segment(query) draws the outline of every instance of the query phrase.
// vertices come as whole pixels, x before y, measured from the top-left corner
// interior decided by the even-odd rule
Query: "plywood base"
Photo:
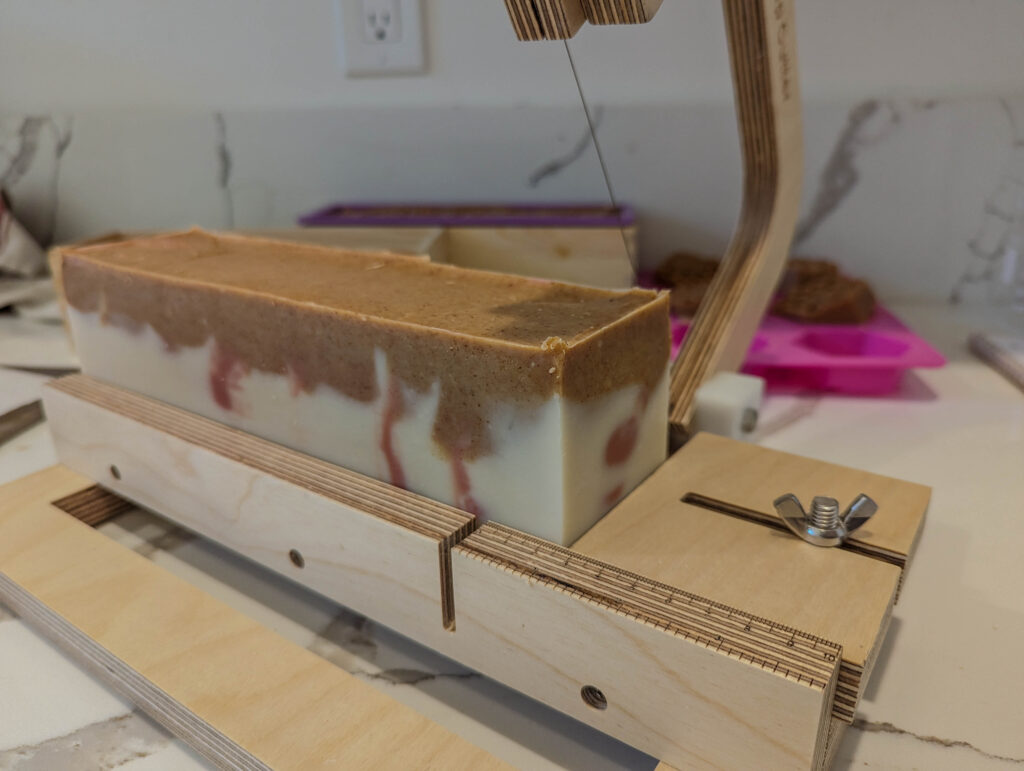
[[[660,582],[684,588],[841,644],[842,662],[834,716],[850,722],[887,629],[903,569],[922,526],[929,492],[922,486],[765,449],[734,440],[700,434],[691,441],[571,547],[576,551],[645,575]],[[819,548],[806,543],[784,529],[764,526],[764,522],[778,521],[770,502],[786,492],[797,492],[807,502],[813,494],[832,495],[849,502],[857,492],[868,492],[879,504],[879,511],[845,548]],[[709,500],[716,505],[695,505]],[[739,516],[722,515],[723,509]]]
[[[81,376],[71,376],[47,386],[45,400],[59,458],[123,496],[142,504],[469,666],[649,753],[681,767],[734,767],[767,762],[776,767],[821,768],[837,692],[842,684],[843,649],[831,638],[751,609],[745,598],[725,603],[720,586],[700,594],[684,583],[658,579],[658,565],[597,559],[491,523],[475,528],[467,514],[316,460],[164,404]],[[706,513],[760,533],[774,534],[761,526]],[[601,692],[604,709],[594,706],[593,690]],[[288,555],[301,551],[300,563]]]
[[[506,768],[505,764],[312,653],[297,646],[83,524],[49,502],[91,488],[91,480],[61,467],[55,467],[0,487],[0,599],[100,679],[105,681],[221,768],[253,770],[343,768],[405,769],[426,767],[465,770]]]

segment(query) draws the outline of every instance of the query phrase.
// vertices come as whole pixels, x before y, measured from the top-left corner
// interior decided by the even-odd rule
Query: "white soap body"
[[[399,462],[407,489],[563,545],[571,544],[667,457],[668,376],[664,374],[651,394],[641,395],[641,385],[629,386],[582,404],[554,395],[539,406],[497,405],[488,419],[493,453],[458,464],[447,458],[431,437],[441,391],[439,383],[423,394],[404,388],[402,417],[391,422],[385,420],[389,368],[385,352],[378,350],[374,358],[379,397],[370,403],[352,399],[323,384],[308,392],[296,388],[288,376],[253,370],[241,375],[233,385],[230,410],[222,407],[210,392],[211,363],[215,355],[213,340],[200,347],[170,350],[148,325],[135,332],[101,322],[98,314],[67,310],[83,372],[99,379],[135,391],[361,473],[391,482],[392,463]],[[627,459],[609,465],[605,454],[612,435],[632,419],[635,427],[635,444]],[[382,439],[386,430],[390,430],[391,464]]]

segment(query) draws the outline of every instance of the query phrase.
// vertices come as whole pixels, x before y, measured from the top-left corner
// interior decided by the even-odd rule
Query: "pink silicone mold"
[[[904,372],[909,369],[941,367],[947,362],[942,355],[887,310],[879,306],[874,319],[859,325],[826,325],[804,324],[773,316],[766,317],[753,340],[743,368],[744,372],[764,378],[770,390],[812,390],[871,395],[890,393],[898,389]],[[689,326],[686,320],[673,318],[673,356],[678,352]]]

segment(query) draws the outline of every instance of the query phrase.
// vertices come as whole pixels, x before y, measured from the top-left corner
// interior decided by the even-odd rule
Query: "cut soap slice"
[[[84,372],[269,439],[562,544],[571,543],[665,458],[669,340],[667,296],[640,290],[615,292],[463,269],[378,253],[363,253],[195,231],[64,250],[57,266]]]

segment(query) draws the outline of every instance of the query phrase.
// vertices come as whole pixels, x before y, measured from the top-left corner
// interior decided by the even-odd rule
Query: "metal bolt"
[[[743,412],[741,418],[741,431],[745,433],[750,433],[756,428],[759,418],[759,414],[758,410],[752,407],[748,407]]]
[[[877,512],[878,506],[871,498],[864,494],[858,495],[846,510],[840,516],[838,500],[824,496],[816,496],[812,501],[810,513],[805,512],[801,503],[794,494],[786,494],[775,500],[774,505],[781,518],[791,531],[806,541],[818,546],[836,546],[841,544],[858,528]]]
[[[821,496],[815,496],[812,501],[810,516],[811,522],[817,527],[824,529],[837,527],[840,521],[840,517],[838,501],[834,498]]]

